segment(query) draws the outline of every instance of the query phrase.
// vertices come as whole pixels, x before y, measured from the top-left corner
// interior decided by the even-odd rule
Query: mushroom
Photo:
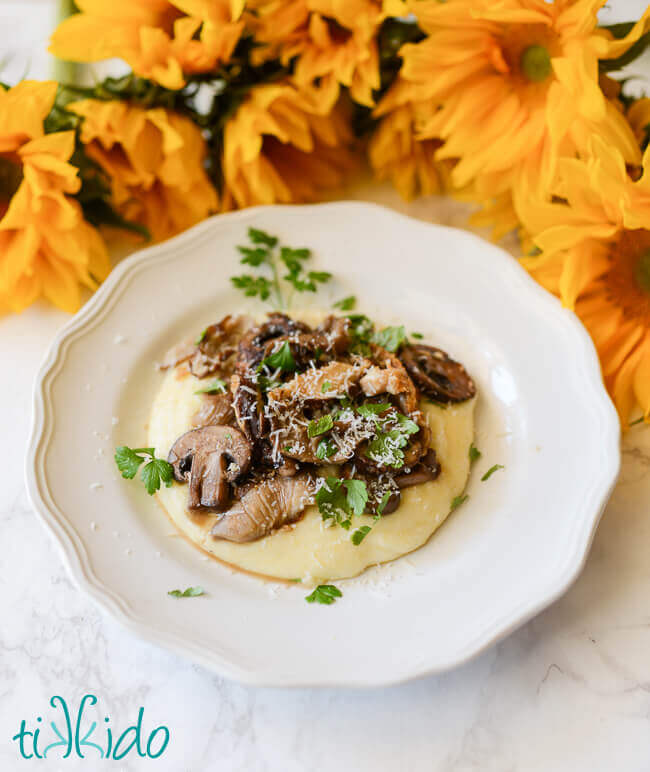
[[[267,353],[267,344],[280,338],[301,333],[310,332],[310,328],[306,324],[293,320],[281,313],[271,313],[267,322],[261,325],[252,327],[246,332],[239,343],[238,358],[238,369],[242,371],[251,368],[255,368]]]
[[[348,394],[359,381],[365,371],[362,364],[349,364],[342,362],[335,361],[317,369],[309,369],[305,372],[297,375],[285,384],[272,389],[268,393],[268,398],[271,403],[281,403],[300,402],[308,400],[334,400]]]
[[[214,394],[203,394],[200,408],[192,417],[192,425],[196,427],[202,427],[210,425],[228,425],[234,423],[235,417],[232,401],[232,394],[228,391],[224,393]]]
[[[394,477],[394,481],[401,489],[437,479],[440,473],[441,468],[436,456],[435,450],[430,449],[417,465],[413,467],[409,473],[398,475]]]
[[[207,327],[202,333],[196,345],[195,352],[189,362],[190,370],[195,377],[202,378],[219,371],[223,372],[225,364],[236,352],[244,321],[244,317],[227,315],[220,321]]]
[[[360,385],[364,393],[368,396],[374,396],[379,394],[386,393],[396,396],[402,412],[408,414],[415,412],[418,407],[418,397],[415,385],[399,358],[391,353],[373,344],[372,349],[373,360],[380,364],[371,366],[361,380]]]
[[[267,535],[273,530],[296,521],[313,498],[313,481],[305,474],[292,477],[272,477],[248,489],[238,501],[227,511],[223,512],[211,530],[211,535],[216,538],[236,542],[247,542],[259,539]]]
[[[407,371],[418,388],[427,396],[440,402],[448,403],[465,401],[475,396],[476,390],[474,382],[462,365],[449,357],[444,351],[424,344],[410,344],[402,347],[399,357]]]
[[[251,455],[250,445],[242,433],[233,427],[217,426],[212,425],[191,430],[180,436],[169,451],[168,461],[172,465],[175,479],[180,482],[189,481],[189,493],[188,508],[193,509],[205,509],[211,511],[221,511],[228,506],[230,496],[230,484],[247,471],[250,465]]]

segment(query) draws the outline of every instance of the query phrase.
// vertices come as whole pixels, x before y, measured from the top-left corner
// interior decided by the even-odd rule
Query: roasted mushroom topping
[[[237,353],[237,346],[242,330],[243,317],[228,315],[219,322],[209,326],[202,332],[196,344],[196,350],[189,362],[190,370],[196,377],[201,378],[217,372],[225,372],[224,367],[229,359]]]
[[[202,427],[210,425],[233,425],[235,418],[232,395],[229,391],[218,394],[203,394],[201,407],[192,417],[192,425],[196,427]]]
[[[264,537],[273,530],[296,521],[313,498],[313,483],[305,474],[292,477],[272,477],[248,489],[239,500],[227,511],[222,514],[212,529],[211,534],[216,538],[237,542],[248,542]]]
[[[410,344],[402,347],[399,357],[417,387],[427,396],[437,401],[445,403],[462,402],[475,396],[476,390],[474,382],[462,365],[449,357],[444,351],[424,344]]]
[[[430,449],[418,464],[411,468],[409,472],[394,477],[394,481],[401,489],[436,479],[440,475],[441,468],[436,456],[435,450]]]
[[[267,345],[279,338],[311,331],[308,325],[291,319],[282,313],[271,313],[267,322],[261,325],[252,327],[244,334],[239,344],[238,355],[238,370],[243,371],[255,368],[269,352],[271,347]]]
[[[207,426],[187,432],[177,439],[170,451],[168,461],[173,467],[175,479],[179,482],[189,481],[189,495],[188,508],[193,509],[203,509],[209,511],[223,511],[229,505],[231,489],[229,485],[246,472],[250,466],[251,454],[250,445],[242,433],[233,427],[215,426]]]

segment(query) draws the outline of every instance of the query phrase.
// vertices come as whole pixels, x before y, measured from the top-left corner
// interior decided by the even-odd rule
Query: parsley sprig
[[[268,276],[261,275],[245,274],[231,277],[231,282],[235,288],[242,290],[247,297],[258,297],[265,302],[273,295],[274,301],[278,308],[284,309],[288,307],[292,292],[316,292],[318,284],[326,283],[332,276],[329,272],[306,270],[305,263],[311,256],[311,251],[307,248],[295,248],[279,245],[279,239],[261,230],[252,227],[248,229],[249,246],[239,245],[237,248],[241,255],[241,263],[260,270],[266,267]],[[288,298],[283,289],[283,282],[289,285],[291,289]]]
[[[202,587],[198,586],[193,587],[189,587],[182,591],[180,589],[176,589],[168,592],[167,594],[173,597],[180,598],[192,597],[196,597],[204,595],[205,593]]]
[[[117,467],[125,479],[133,479],[142,465],[141,478],[149,495],[153,495],[164,483],[167,487],[171,487],[173,480],[173,466],[165,460],[155,457],[155,448],[140,448],[132,449],[127,446],[118,446],[114,456]]]
[[[316,503],[324,521],[331,521],[347,530],[351,527],[351,516],[363,514],[368,500],[368,492],[364,481],[352,479],[348,480],[341,480],[335,477],[327,477],[315,497]]]
[[[318,585],[311,594],[305,597],[305,599],[308,603],[312,603],[316,602],[325,605],[330,605],[343,595],[341,591],[336,586],[327,584],[325,585]]]

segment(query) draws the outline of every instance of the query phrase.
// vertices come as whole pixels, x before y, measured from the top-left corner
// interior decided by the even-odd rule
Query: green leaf
[[[475,447],[473,443],[471,443],[469,449],[468,455],[471,463],[476,462],[483,454]]]
[[[453,498],[451,502],[450,508],[450,512],[452,512],[456,509],[467,500],[469,497],[468,493],[463,495],[459,495]]]
[[[420,431],[419,425],[414,421],[401,413],[397,413],[397,423],[400,430],[404,433],[410,436],[410,435],[415,434]]]
[[[327,438],[323,438],[319,443],[316,450],[316,457],[321,460],[324,460],[330,457],[337,451],[337,447],[331,440]]]
[[[347,490],[347,502],[350,509],[355,515],[360,515],[364,512],[368,499],[368,494],[365,481],[352,479],[343,481],[343,485]]]
[[[261,300],[266,300],[270,295],[272,283],[267,279],[263,277],[254,277],[250,275],[231,276],[231,282],[235,288],[242,290],[247,297],[254,297],[259,295]]]
[[[330,391],[332,387],[332,385],[330,381],[324,381],[321,387],[321,393],[326,393]]]
[[[388,403],[367,403],[361,405],[356,408],[356,412],[360,415],[366,418],[372,418],[391,409],[392,405]]]
[[[161,482],[165,483],[166,487],[171,487],[173,480],[173,466],[165,460],[152,457],[151,461],[144,465],[141,474],[141,478],[149,495],[153,495],[161,486]]]
[[[114,457],[117,466],[122,475],[126,479],[133,479],[144,460],[144,456],[139,454],[127,446],[120,446],[116,448]],[[154,448],[146,449],[151,451],[152,456],[154,452]]]
[[[356,296],[351,295],[341,299],[333,304],[333,307],[339,309],[343,311],[352,310],[356,304]]]
[[[194,587],[189,587],[182,591],[178,589],[173,590],[168,592],[168,595],[178,598],[191,597],[197,597],[205,594],[204,590],[199,586]]]
[[[351,540],[355,546],[360,545],[363,540],[372,529],[370,526],[365,525],[355,531],[351,536]]]
[[[250,227],[248,229],[248,237],[253,244],[263,244],[271,248],[277,245],[278,241],[278,238],[270,235],[266,232],[262,230]]]
[[[406,334],[404,326],[400,325],[401,326],[385,327],[374,335],[374,342],[385,349],[390,352],[396,352],[406,339]]]
[[[417,332],[412,332],[411,335],[414,339],[420,340],[424,337],[421,333]]]
[[[241,263],[250,265],[254,267],[258,267],[263,263],[267,262],[269,257],[269,250],[262,248],[252,248],[244,246],[237,246],[237,248],[242,255]]]
[[[346,316],[350,323],[348,331],[351,341],[349,349],[353,353],[364,355],[368,355],[370,352],[369,344],[372,340],[374,329],[374,325],[368,317],[362,314],[351,314]]]
[[[333,420],[331,414],[326,414],[317,419],[311,420],[308,425],[308,436],[311,438],[321,435],[333,428]]]
[[[377,514],[382,515],[385,508],[393,492],[388,489],[383,495],[379,505],[377,509]]]
[[[328,281],[332,278],[332,274],[328,272],[320,271],[322,272],[313,271],[308,272],[308,278],[313,281],[320,283],[324,283]]]
[[[305,600],[309,603],[313,603],[315,602],[326,605],[330,605],[335,602],[336,599],[342,597],[342,593],[335,585],[318,585],[310,595],[306,596]]]
[[[206,386],[195,391],[196,394],[204,393],[209,394],[216,394],[225,393],[229,390],[225,381],[219,378],[215,378],[212,382]]]
[[[196,346],[200,345],[206,337],[208,328],[206,327],[197,337],[194,342]]]
[[[481,477],[481,481],[486,481],[497,471],[505,468],[504,465],[495,464]]]
[[[279,369],[284,372],[294,372],[296,369],[296,363],[290,348],[288,341],[284,341],[279,349],[264,359],[262,361],[258,367],[258,372],[265,366],[272,370]]]

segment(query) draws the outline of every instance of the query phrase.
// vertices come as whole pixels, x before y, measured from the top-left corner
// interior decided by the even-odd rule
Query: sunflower
[[[430,100],[420,102],[412,99],[410,84],[398,79],[377,106],[373,114],[379,121],[370,139],[368,147],[369,160],[378,180],[390,179],[402,197],[408,200],[418,194],[429,195],[443,192],[446,188],[452,164],[448,161],[434,161],[435,151],[443,144],[437,139],[416,139],[417,126],[430,119],[436,107]]]
[[[104,243],[96,230],[84,221],[80,206],[71,196],[79,191],[80,183],[76,168],[69,163],[75,147],[74,131],[67,131],[45,135],[43,124],[53,105],[57,89],[56,82],[24,81],[6,92],[0,87],[0,306],[18,313],[41,296],[64,310],[74,312],[80,305],[80,283],[93,290],[108,273],[110,266]]]
[[[444,4],[433,0],[413,0],[410,6],[427,36],[420,42],[407,44],[399,51],[403,58],[401,76],[414,85],[419,99],[430,99],[441,108],[420,128],[419,137],[444,140],[435,157],[459,159],[452,172],[452,183],[460,189],[470,185],[479,201],[497,200],[497,209],[512,218],[507,206],[508,191],[512,191],[515,210],[519,199],[548,190],[556,171],[559,157],[585,152],[591,135],[597,134],[623,150],[627,162],[638,163],[640,159],[638,144],[623,114],[601,91],[598,80],[598,59],[618,56],[638,38],[650,20],[650,8],[625,40],[612,40],[610,34],[597,28],[597,10],[605,0],[503,0],[496,5],[492,0],[456,0]]]
[[[80,12],[63,21],[53,34],[49,51],[57,57],[71,61],[90,62],[116,57],[125,60],[136,74],[153,80],[170,89],[181,89],[185,83],[185,75],[210,71],[220,63],[228,61],[243,31],[243,23],[240,19],[245,0],[75,0]]]
[[[333,81],[349,88],[352,98],[359,104],[373,106],[373,91],[380,87],[379,57],[376,37],[380,24],[390,14],[398,12],[404,5],[397,0],[294,0],[252,0],[247,5],[251,12],[250,23],[256,38],[263,46],[258,57],[278,56],[285,66],[295,59],[294,80],[299,87],[311,86],[316,82]]]
[[[542,253],[522,261],[531,274],[545,287],[560,296],[564,305],[575,310],[591,334],[598,351],[606,384],[614,400],[624,427],[628,425],[630,414],[636,402],[640,405],[646,422],[650,422],[650,151],[646,150],[638,182],[631,178],[621,151],[595,136],[587,159],[560,159],[555,202],[529,200],[523,209],[524,223],[534,235],[534,242]]]
[[[124,102],[88,99],[70,104],[67,108],[83,118],[80,135],[88,156],[100,165],[111,181],[111,205],[127,219],[144,225],[156,240],[165,239],[197,223],[218,209],[218,196],[204,169],[206,146],[200,131],[189,119],[162,108],[147,109]]]
[[[344,107],[340,102],[330,111],[332,84],[324,91],[300,91],[289,81],[255,86],[225,126],[223,167],[225,208],[242,207],[259,204],[302,202],[316,199],[325,190],[340,186],[351,168],[356,164],[350,148],[353,139]]]

